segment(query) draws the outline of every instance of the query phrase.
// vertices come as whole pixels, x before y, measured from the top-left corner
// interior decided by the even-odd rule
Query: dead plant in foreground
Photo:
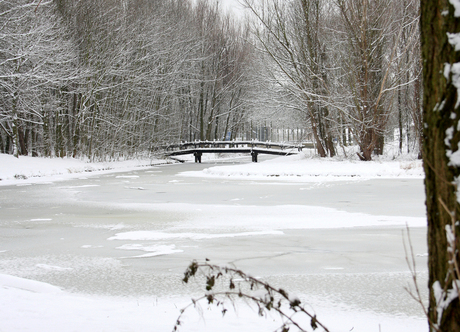
[[[178,331],[182,323],[182,316],[186,310],[193,307],[198,308],[199,302],[206,301],[210,305],[214,305],[221,310],[223,317],[226,313],[228,304],[234,306],[237,299],[241,299],[246,301],[248,305],[255,305],[257,309],[259,316],[264,317],[270,312],[275,312],[280,315],[282,321],[282,325],[274,331],[287,332],[293,326],[303,332],[320,328],[326,332],[330,332],[327,328],[317,320],[316,315],[308,311],[298,298],[290,295],[282,288],[275,288],[270,285],[235,268],[218,266],[210,263],[208,259],[203,263],[199,263],[195,260],[189,265],[184,274],[183,282],[188,283],[191,278],[205,277],[205,294],[197,299],[192,299],[191,303],[180,311],[180,314],[172,331]],[[299,315],[303,318],[307,317],[311,325],[307,328],[299,324]]]

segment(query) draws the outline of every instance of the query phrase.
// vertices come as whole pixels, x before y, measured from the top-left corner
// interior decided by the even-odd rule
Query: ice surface
[[[309,159],[298,156],[269,160],[256,164],[243,164],[244,160],[227,161],[219,165],[213,163],[173,165],[153,168],[139,167],[139,162],[130,169],[116,163],[103,166],[112,169],[77,174],[64,171],[71,166],[75,171],[96,165],[61,159],[55,167],[53,159],[22,158],[0,155],[0,274],[0,330],[11,331],[90,331],[171,331],[180,309],[202,294],[204,286],[200,284],[182,285],[182,273],[192,259],[209,259],[219,265],[233,265],[278,287],[282,287],[313,309],[331,331],[420,331],[427,327],[422,311],[403,288],[411,283],[402,242],[402,231],[409,225],[419,273],[420,284],[426,284],[426,227],[421,164],[417,161],[358,163],[346,161]],[[221,312],[202,303],[204,318],[193,310],[187,311],[182,331],[271,331],[280,326],[280,320],[276,315],[258,319],[256,309],[239,304],[235,314],[230,304],[224,320]],[[25,174],[29,179],[14,178],[14,174]],[[126,172],[112,174],[113,169]],[[55,183],[56,179],[68,181]]]

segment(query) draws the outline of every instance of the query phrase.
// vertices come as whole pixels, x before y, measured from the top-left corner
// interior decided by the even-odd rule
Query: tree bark
[[[424,132],[423,153],[425,173],[426,202],[428,219],[429,283],[429,315],[430,331],[460,331],[460,307],[458,297],[449,301],[447,295],[449,291],[458,293],[455,283],[460,277],[451,263],[460,262],[458,251],[451,253],[449,248],[455,246],[459,249],[460,227],[458,221],[460,214],[459,198],[457,185],[459,182],[460,164],[450,157],[457,152],[460,133],[458,126],[460,117],[460,110],[457,106],[458,92],[454,84],[459,76],[449,67],[460,61],[460,55],[449,42],[447,33],[456,33],[460,31],[460,19],[454,16],[454,9],[449,0],[423,0],[421,4],[421,41],[423,62],[424,94],[423,98]],[[454,235],[454,239],[449,242],[448,235]]]

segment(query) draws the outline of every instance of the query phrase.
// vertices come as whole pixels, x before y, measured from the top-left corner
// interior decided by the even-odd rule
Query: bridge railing
[[[250,141],[205,141],[183,142],[174,144],[170,144],[163,147],[166,151],[176,150],[177,149],[181,150],[185,149],[208,148],[223,148],[228,147],[230,148],[245,147],[259,148],[263,147],[269,149],[278,148],[282,150],[287,149],[296,149],[300,151],[306,146],[303,144],[290,144],[274,142],[268,142],[270,141],[263,142],[255,140]]]

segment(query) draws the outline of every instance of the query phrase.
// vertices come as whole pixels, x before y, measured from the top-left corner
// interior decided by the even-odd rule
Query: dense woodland
[[[258,139],[257,129],[302,129],[303,136],[295,139],[313,142],[320,156],[333,156],[354,145],[361,160],[370,160],[374,154],[383,154],[385,142],[399,141],[400,152],[419,152],[421,141],[421,72],[418,0],[245,0],[247,17],[234,17],[222,11],[215,0],[0,0],[0,152],[16,155],[69,156],[96,159],[128,158],[155,151],[166,144],[186,140]]]

